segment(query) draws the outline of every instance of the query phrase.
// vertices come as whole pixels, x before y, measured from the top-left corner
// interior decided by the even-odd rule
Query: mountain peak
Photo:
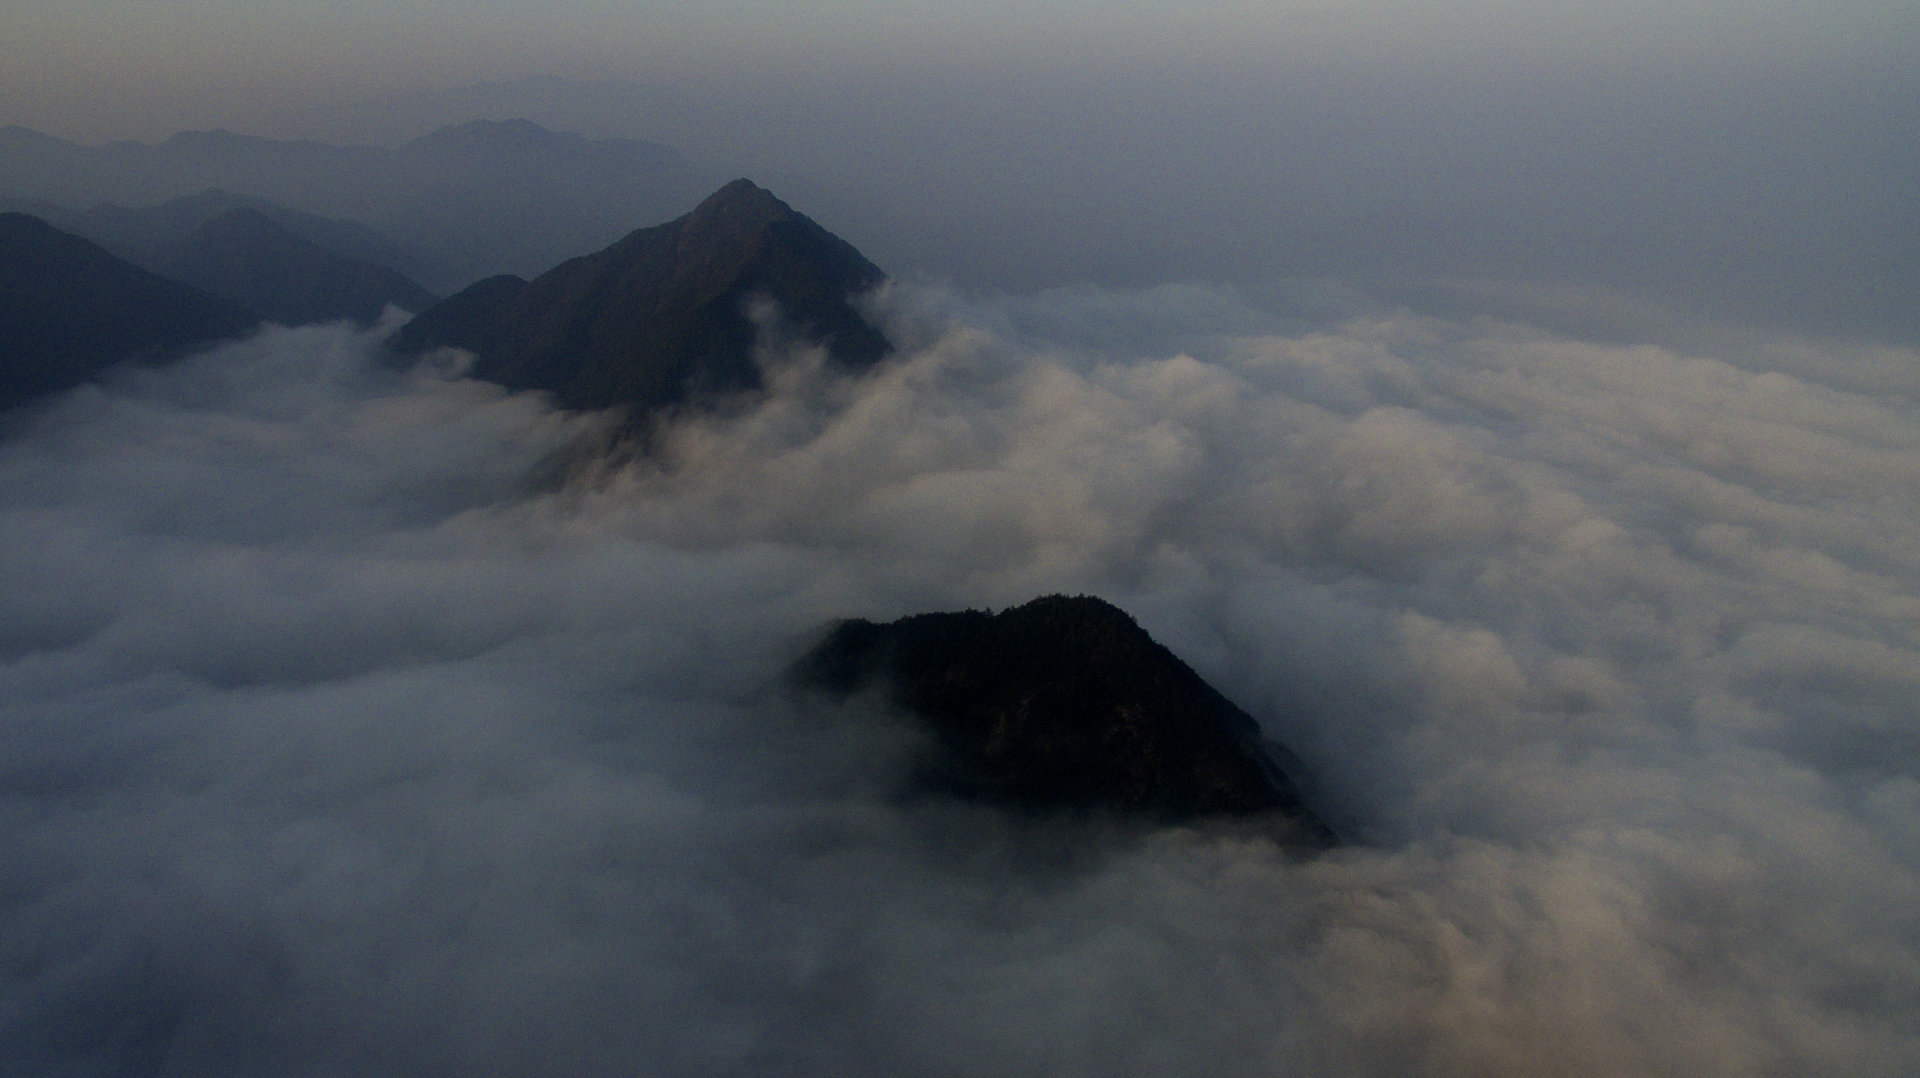
[[[743,178],[728,183],[702,201],[684,220],[679,240],[682,250],[702,250],[710,253],[749,242],[755,234],[777,221],[806,220],[770,192]]]
[[[839,696],[878,686],[900,707],[930,725],[942,749],[922,776],[932,787],[1024,808],[1094,809],[1168,820],[1274,814],[1305,845],[1325,845],[1331,835],[1301,800],[1292,782],[1268,752],[1256,721],[1217,692],[1120,609],[1095,597],[1051,595],[994,614],[976,610],[915,615],[884,624],[858,619],[842,622],[793,669],[799,683]]]
[[[742,177],[728,182],[699,203],[692,213],[696,217],[704,214],[729,213],[751,210],[783,214],[794,214],[793,210],[781,200],[749,179]]]
[[[394,336],[393,348],[408,354],[448,345],[475,353],[474,374],[513,388],[546,389],[568,408],[628,407],[641,419],[652,411],[760,388],[762,375],[755,351],[759,331],[745,310],[755,298],[772,299],[787,331],[824,346],[831,360],[848,369],[864,369],[888,354],[891,345],[849,304],[849,296],[877,285],[885,275],[854,248],[747,179],[722,186],[684,217],[632,233],[602,251],[565,262],[522,286],[486,281],[487,302],[460,294],[427,311]]]

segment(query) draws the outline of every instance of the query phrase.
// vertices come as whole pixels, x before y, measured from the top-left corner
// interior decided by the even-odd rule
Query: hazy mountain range
[[[80,384],[115,363],[125,361],[156,362],[178,357],[190,348],[247,333],[260,321],[249,309],[131,265],[91,243],[24,214],[0,213],[0,407],[8,407]]]
[[[212,194],[142,210],[100,207],[79,221],[119,240],[117,252],[25,213],[0,213],[0,268],[7,290],[0,324],[6,342],[0,350],[0,407],[79,384],[118,361],[162,362],[197,346],[243,335],[264,320],[291,326],[346,319],[366,326],[392,307],[417,312],[438,299],[391,268],[324,247],[268,215],[275,209]],[[359,229],[287,213],[295,225],[324,236],[358,239]]]
[[[885,274],[851,246],[749,181],[738,179],[673,221],[636,230],[603,251],[567,260],[531,281],[505,275],[480,281],[443,302],[387,267],[329,249],[302,234],[344,238],[367,250],[378,240],[351,226],[211,192],[140,211],[104,205],[76,219],[120,240],[133,262],[257,317],[233,322],[218,336],[238,333],[260,317],[292,326],[342,318],[369,325],[390,305],[418,313],[391,341],[394,352],[411,358],[447,345],[474,354],[473,375],[515,389],[545,389],[567,408],[629,408],[637,420],[665,408],[760,388],[759,345],[774,339],[820,343],[831,360],[850,371],[868,368],[886,355],[890,344],[849,302],[882,282]],[[90,347],[88,366],[41,358],[23,342],[58,339],[97,290],[102,296],[150,276],[85,240],[16,213],[15,229],[38,244],[87,254],[69,271],[34,282],[17,319],[41,319],[18,347],[15,366],[51,363],[64,373],[50,381],[20,381],[21,400],[34,385],[63,389],[105,361],[177,348],[182,330],[129,314],[127,324]],[[19,267],[40,256],[23,238],[12,257]]]
[[[600,248],[643,221],[665,219],[712,186],[662,144],[632,139],[595,139],[547,129],[525,120],[472,121],[438,130],[395,147],[335,145],[305,140],[277,140],[216,131],[186,131],[158,143],[116,142],[98,146],[79,145],[16,126],[0,128],[0,197],[16,200],[13,209],[49,204],[77,212],[100,203],[144,205],[218,189],[272,201],[300,212],[361,222],[389,238],[403,256],[393,262],[428,288],[447,292],[497,272],[530,274],[580,252]]]
[[[79,210],[38,199],[0,199],[0,206],[38,216],[61,229],[82,235],[123,257],[138,262],[155,251],[186,242],[194,232],[216,218],[236,210],[253,210],[293,234],[342,256],[387,267],[410,277],[432,269],[424,256],[391,237],[361,223],[292,209],[267,198],[211,188],[153,203],[129,204],[101,202]]]
[[[745,178],[723,186],[684,216],[634,232],[602,251],[569,260],[530,281],[494,276],[440,302],[389,269],[328,250],[273,219],[271,206],[239,205],[212,193],[141,212],[103,206],[81,220],[106,223],[170,281],[26,214],[0,214],[0,331],[9,342],[0,407],[72,387],[119,360],[159,362],[254,329],[259,314],[288,326],[343,318],[369,324],[389,305],[424,309],[389,342],[405,358],[449,347],[472,353],[471,375],[513,389],[542,389],[565,408],[626,410],[634,422],[760,390],[765,365],[798,347],[818,347],[838,370],[857,375],[883,361],[893,346],[852,304],[886,277],[856,249]],[[890,686],[900,706],[925,720],[946,750],[934,788],[1024,808],[1112,813],[1171,823],[1214,816],[1272,815],[1289,841],[1323,844],[1330,835],[1262,745],[1258,723],[1221,696],[1118,609],[1096,599],[1054,596],[1003,613],[929,614],[887,625],[846,621],[795,668],[799,683],[844,697],[868,686]],[[353,238],[351,228],[282,212],[294,226]]]
[[[271,321],[291,326],[345,318],[364,324],[376,321],[390,304],[411,312],[424,310],[438,298],[389,267],[331,250],[284,226],[260,210],[242,206],[213,217],[179,239],[153,247],[136,260],[157,272],[250,307]]]

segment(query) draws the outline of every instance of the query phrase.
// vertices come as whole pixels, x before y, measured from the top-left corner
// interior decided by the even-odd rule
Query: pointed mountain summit
[[[1291,755],[1261,738],[1260,726],[1118,608],[1095,597],[1052,595],[995,614],[979,611],[919,614],[884,624],[858,619],[842,622],[792,670],[798,684],[839,696],[877,687],[891,703],[928,723],[941,749],[922,777],[935,788],[1022,808],[1100,810],[1164,821],[1257,816],[1280,822],[1293,840],[1305,846],[1327,845],[1332,834],[1307,807],[1275,758]]]
[[[77,386],[114,362],[126,359],[165,360],[198,345],[245,334],[258,324],[258,316],[244,308],[130,264],[85,239],[61,231],[30,215],[0,213],[0,408],[11,407],[39,395]]]
[[[483,280],[422,313],[392,338],[392,348],[406,356],[448,346],[474,353],[473,375],[516,389],[545,389],[567,408],[630,407],[637,415],[759,388],[762,378],[754,357],[756,330],[747,306],[761,298],[773,301],[784,330],[825,347],[831,360],[847,369],[866,369],[890,353],[890,343],[855,311],[848,297],[878,285],[885,275],[856,249],[744,178],[725,185],[683,218],[633,232],[604,250],[563,263],[528,282],[508,275]]]

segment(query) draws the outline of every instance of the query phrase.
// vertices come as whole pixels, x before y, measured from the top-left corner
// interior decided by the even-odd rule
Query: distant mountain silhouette
[[[717,178],[692,167],[667,145],[637,139],[589,137],[542,127],[527,120],[485,120],[440,129],[397,146],[338,145],[306,140],[280,140],[216,131],[181,132],[159,143],[119,142],[87,147],[18,127],[0,128],[0,200],[41,200],[72,207],[101,203],[142,204],[194,195],[212,187],[322,216],[364,222],[408,253],[401,260],[318,235],[271,211],[278,223],[325,247],[394,268],[430,290],[449,292],[493,273],[535,273],[571,255],[604,246],[629,231],[636,220],[660,220],[711,187]],[[92,237],[96,232],[75,221],[49,219],[59,226]]]
[[[28,214],[0,213],[0,408],[11,407],[39,395],[77,386],[106,366],[123,359],[164,360],[196,345],[245,334],[259,322],[257,315],[240,306],[129,264],[85,239],[61,231]]]
[[[347,318],[365,325],[377,320],[389,303],[410,311],[426,310],[439,299],[391,269],[336,253],[286,229],[256,208],[235,208],[202,224],[186,237],[150,252],[143,264],[159,273],[252,308],[273,321],[292,326]]]
[[[84,211],[62,211],[55,216],[22,206],[13,207],[41,216],[57,227],[79,234],[138,264],[152,252],[185,242],[194,232],[216,218],[238,209],[252,209],[303,239],[344,256],[391,269],[411,278],[422,261],[420,254],[360,223],[297,211],[261,197],[237,194],[216,188],[207,189],[152,205],[136,206],[102,203]]]
[[[237,155],[275,155],[291,149],[307,152],[324,152],[330,148],[326,144],[311,140],[282,140],[236,133],[223,129],[179,131],[159,144],[162,148],[182,153],[209,158],[217,158]]]
[[[94,241],[113,254],[143,268],[241,304],[279,323],[295,325],[346,318],[365,324],[377,319],[388,302],[415,313],[439,300],[393,267],[416,261],[396,244],[363,225],[296,211],[261,198],[211,189],[154,205],[132,207],[103,202],[83,212],[24,200],[0,200],[0,207],[30,212],[56,227]]]
[[[573,132],[554,131],[526,119],[478,120],[437,129],[406,144],[405,152],[416,156],[439,155],[502,160],[531,158],[568,158],[651,168],[667,168],[679,165],[679,155],[671,147],[655,142],[631,139],[591,139]]]
[[[0,150],[23,152],[36,151],[58,152],[79,148],[70,142],[18,125],[7,125],[0,128]]]
[[[585,81],[544,74],[421,91],[386,93],[351,103],[341,102],[328,111],[332,129],[361,132],[378,141],[390,141],[433,128],[479,118],[524,117],[553,130],[580,130],[604,126],[611,121],[629,125],[647,116],[672,125],[683,115],[688,101],[664,83],[626,79]]]
[[[854,248],[749,181],[736,179],[684,217],[632,233],[605,250],[564,263],[528,282],[509,276],[484,280],[419,315],[391,339],[393,349],[409,356],[447,345],[475,353],[474,375],[517,389],[541,389],[572,409],[629,406],[639,414],[759,387],[761,374],[752,354],[757,333],[744,308],[758,296],[773,300],[786,326],[807,339],[824,343],[832,360],[852,370],[868,367],[890,352],[888,341],[853,309],[847,297],[878,284],[885,275]]]
[[[64,218],[71,216],[72,211],[43,199],[11,197],[0,196],[0,213],[21,213],[38,218],[62,230],[84,235],[81,231],[68,226]]]
[[[930,723],[945,753],[927,775],[939,787],[1019,807],[1104,809],[1169,821],[1269,813],[1288,821],[1295,838],[1313,846],[1331,841],[1331,834],[1302,802],[1293,784],[1262,746],[1259,726],[1117,608],[1097,598],[1054,595],[994,614],[978,611],[920,614],[884,624],[858,619],[842,622],[793,669],[798,683],[838,695],[879,686],[894,703]]]

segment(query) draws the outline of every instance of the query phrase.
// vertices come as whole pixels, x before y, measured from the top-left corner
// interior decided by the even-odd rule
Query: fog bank
[[[1365,301],[1316,319],[1228,288],[1065,289],[1014,300],[899,284],[874,301],[901,361],[857,383],[790,355],[762,405],[673,427],[657,456],[561,481],[570,450],[605,424],[468,381],[379,369],[375,331],[276,329],[163,372],[135,372],[10,419],[0,450],[0,903],[0,1070],[52,1074],[721,1074],[1538,1074],[1910,1074],[1920,1062],[1920,714],[1920,429],[1912,352],[1753,334],[1694,350],[1569,336],[1494,318],[1437,318]],[[1012,604],[1049,590],[1114,600],[1303,758],[1316,805],[1351,841],[1331,856],[1294,862],[1257,837],[1197,828],[1131,836],[892,796],[912,730],[789,697],[779,672],[831,617]]]

